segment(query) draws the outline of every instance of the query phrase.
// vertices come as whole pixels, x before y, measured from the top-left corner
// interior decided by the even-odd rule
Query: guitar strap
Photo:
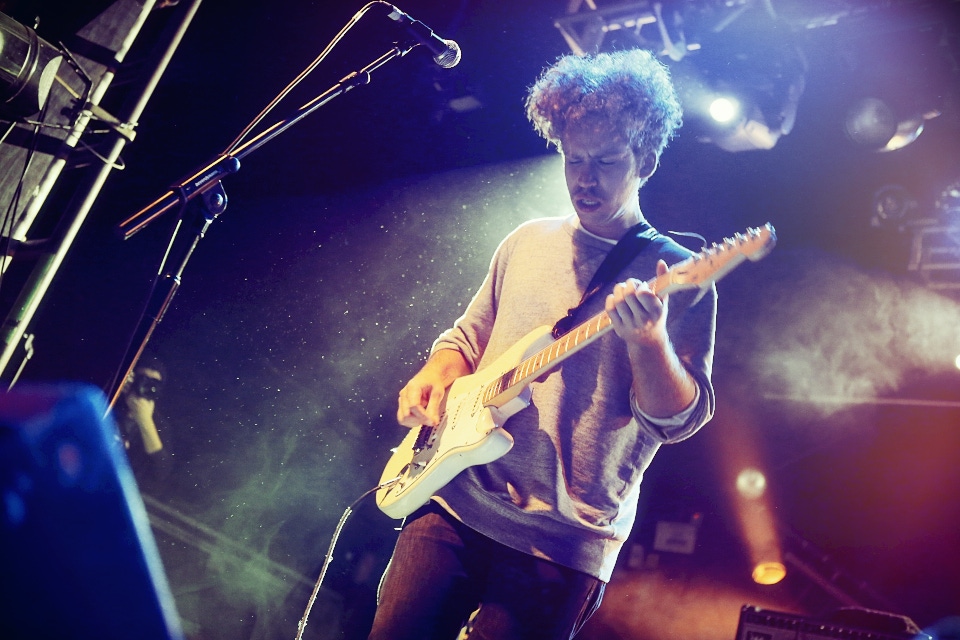
[[[579,303],[568,311],[567,315],[560,319],[553,328],[552,335],[556,339],[568,332],[575,324],[575,314],[584,306],[586,302],[611,282],[623,268],[632,261],[634,257],[659,235],[657,231],[644,220],[626,231],[617,243],[606,256],[592,278]]]

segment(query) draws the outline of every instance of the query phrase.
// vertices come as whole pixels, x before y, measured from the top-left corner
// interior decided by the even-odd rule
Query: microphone
[[[459,46],[455,41],[443,39],[437,35],[426,25],[420,21],[416,20],[396,7],[385,2],[392,9],[387,17],[401,24],[409,34],[413,36],[418,42],[428,48],[434,55],[434,60],[440,67],[448,69],[457,65],[461,58],[461,51]]]

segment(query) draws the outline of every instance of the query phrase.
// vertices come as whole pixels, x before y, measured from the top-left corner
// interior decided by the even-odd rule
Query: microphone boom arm
[[[185,179],[172,186],[161,196],[117,225],[117,232],[125,241],[165,213],[178,206],[181,210],[188,202],[218,184],[221,178],[239,171],[241,160],[335,98],[359,86],[371,83],[371,74],[392,59],[405,56],[416,44],[411,44],[404,47],[395,46],[359,71],[352,72],[321,94],[303,106],[292,116],[276,123],[230,153],[226,152],[220,154]]]

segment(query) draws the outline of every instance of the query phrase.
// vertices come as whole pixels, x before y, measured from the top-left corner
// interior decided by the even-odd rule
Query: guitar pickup
[[[418,453],[429,446],[434,431],[434,427],[422,426],[415,442],[412,448],[415,453]]]

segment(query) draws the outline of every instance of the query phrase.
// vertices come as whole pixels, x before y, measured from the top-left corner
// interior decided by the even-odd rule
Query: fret
[[[565,335],[561,340],[551,345],[551,349],[556,349],[556,353],[551,358],[551,360],[558,358],[562,353],[566,351],[568,347],[569,340]]]
[[[545,361],[549,362],[548,354],[542,351],[537,354],[536,360],[532,364],[532,369],[538,369],[542,367]]]

